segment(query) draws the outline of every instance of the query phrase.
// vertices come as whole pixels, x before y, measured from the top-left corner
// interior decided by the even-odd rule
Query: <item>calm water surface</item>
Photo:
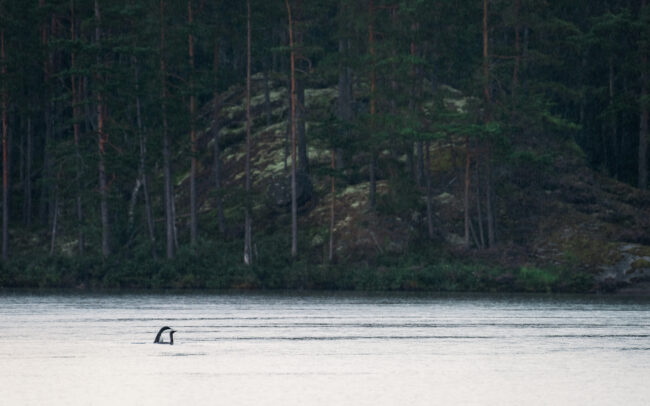
[[[611,297],[486,296],[354,295],[207,294],[195,295],[152,295],[0,294],[0,405],[456,405],[650,405],[650,299]],[[156,331],[165,324],[177,329],[174,346],[152,344]]]

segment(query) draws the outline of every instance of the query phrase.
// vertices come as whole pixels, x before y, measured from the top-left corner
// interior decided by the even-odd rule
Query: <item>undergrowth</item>
[[[145,246],[139,254],[129,256],[119,255],[106,259],[96,256],[73,257],[65,256],[17,257],[0,265],[0,288],[73,288],[95,290],[114,289],[270,289],[343,290],[373,291],[512,292],[588,292],[594,289],[593,275],[560,268],[516,267],[512,268],[443,256],[435,250],[417,250],[404,255],[379,257],[371,264],[366,262],[339,264],[315,263],[304,258],[293,261],[285,252],[283,241],[275,236],[259,236],[255,249],[258,259],[254,266],[243,266],[240,242],[225,242],[201,241],[195,247],[182,247],[173,260],[153,260]]]

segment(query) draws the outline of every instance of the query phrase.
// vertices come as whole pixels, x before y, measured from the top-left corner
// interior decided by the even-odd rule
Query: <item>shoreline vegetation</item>
[[[478,260],[454,258],[433,250],[416,251],[400,256],[376,257],[374,263],[364,262],[336,264],[317,264],[302,260],[292,261],[288,258],[268,256],[270,261],[261,261],[252,266],[243,266],[234,243],[229,249],[211,242],[203,242],[194,249],[181,250],[173,261],[155,261],[145,256],[130,259],[113,257],[104,260],[100,257],[45,256],[41,258],[20,257],[2,264],[0,271],[0,289],[73,289],[93,291],[102,290],[261,290],[367,291],[474,292],[586,293],[615,290],[597,283],[593,274],[564,267],[508,266]]]

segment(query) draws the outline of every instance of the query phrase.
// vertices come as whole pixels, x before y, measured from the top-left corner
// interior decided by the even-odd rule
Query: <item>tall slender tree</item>
[[[352,70],[350,66],[350,59],[351,39],[349,15],[350,5],[344,0],[339,3],[339,29],[341,32],[339,39],[338,49],[339,63],[338,88],[337,111],[338,119],[344,123],[343,130],[346,137],[349,136],[348,128],[353,117],[352,102]],[[343,160],[343,151],[339,146],[336,150],[337,167],[341,167],[344,165]]]
[[[190,69],[189,77],[190,97],[190,104],[189,108],[190,116],[190,132],[191,154],[190,194],[190,217],[191,243],[196,245],[198,233],[198,220],[197,197],[196,181],[197,173],[197,157],[198,151],[196,130],[195,126],[196,114],[196,97],[194,85],[195,65],[193,25],[194,21],[193,17],[192,2],[189,0],[187,2],[189,31],[188,32],[188,53]]]
[[[48,23],[48,19],[54,21],[54,16],[47,13],[41,24],[41,46],[43,53],[43,81],[44,85],[43,106],[43,120],[45,129],[43,145],[44,143],[43,161],[42,165],[44,174],[50,175],[52,170],[52,160],[49,152],[52,135],[52,129],[53,125],[52,121],[53,109],[52,104],[51,89],[52,53],[49,48],[50,36]],[[51,194],[52,190],[50,182],[41,182],[39,201],[39,219],[41,223],[45,225],[48,223],[51,204]],[[39,9],[45,11],[47,5],[45,0],[39,0]]]
[[[640,103],[640,113],[638,159],[638,187],[641,189],[647,189],[648,185],[648,160],[647,156],[648,146],[648,60],[648,42],[650,39],[641,37],[640,43],[641,65],[641,80]],[[647,3],[646,0],[642,0],[641,6],[640,15],[645,15]],[[642,37],[643,35],[643,31],[647,30],[642,29]]]
[[[97,59],[97,64],[95,76],[96,86],[96,100],[97,130],[99,153],[99,163],[98,161],[99,175],[100,211],[102,230],[101,246],[102,250],[102,254],[105,258],[111,254],[110,242],[110,224],[108,206],[108,184],[107,180],[105,156],[108,139],[104,124],[105,112],[104,98],[102,88],[102,76],[99,70],[103,63],[101,55],[102,34],[101,27],[102,22],[99,1],[94,0],[94,8],[96,24],[95,33],[95,41],[100,49]]]
[[[9,237],[8,233],[9,217],[9,157],[8,148],[9,144],[8,139],[8,118],[7,114],[8,106],[8,95],[7,84],[8,80],[7,73],[7,63],[5,49],[5,31],[4,27],[0,31],[0,59],[2,78],[2,87],[1,91],[2,105],[2,185],[3,189],[2,196],[2,219],[2,257],[5,262],[8,258],[8,241]]]
[[[29,227],[32,223],[32,171],[33,149],[33,129],[31,113],[27,119],[26,142],[25,163],[24,202],[24,215],[25,225]]]
[[[71,73],[70,78],[72,110],[73,132],[75,155],[75,168],[76,172],[75,177],[75,202],[78,226],[78,251],[81,256],[84,252],[84,234],[83,217],[82,194],[81,186],[82,172],[82,164],[80,148],[80,119],[79,104],[80,104],[76,71],[76,54],[74,50],[76,38],[76,27],[75,0],[70,0],[70,33],[73,49],[70,54],[70,67]]]
[[[175,222],[172,185],[170,144],[167,111],[167,83],[166,50],[166,35],[165,4],[165,0],[160,0],[159,6],[160,24],[160,50],[159,55],[160,75],[162,123],[163,145],[164,200],[165,216],[166,242],[166,255],[169,260],[175,258]]]
[[[488,0],[483,0],[483,76],[484,86],[485,108],[485,121],[487,125],[491,120],[491,103],[489,65],[488,40]],[[495,230],[495,223],[492,196],[491,161],[491,141],[488,138],[483,159],[485,160],[486,170],[486,212],[488,231],[488,237],[489,245],[492,249],[496,243]],[[481,199],[478,195],[476,199]]]
[[[296,104],[297,100],[296,95],[296,55],[294,47],[294,42],[293,21],[291,7],[289,0],[285,0],[287,11],[289,30],[290,62],[290,74],[291,114],[291,205],[292,231],[291,254],[292,258],[297,257],[298,248],[297,233],[298,235],[297,220],[297,199],[296,176],[296,166],[297,162],[296,155]]]
[[[331,151],[331,157],[330,168],[332,172],[330,176],[330,194],[331,198],[330,205],[330,213],[329,236],[329,244],[328,259],[330,263],[334,261],[334,241],[335,219],[335,205],[336,195],[334,171],[336,170],[336,149],[333,147]]]
[[[139,150],[139,177],[142,184],[145,204],[145,215],[147,223],[147,229],[151,243],[152,255],[154,259],[158,258],[156,247],[156,241],[154,223],[149,183],[146,166],[147,150],[147,143],[145,135],[142,114],[142,109],[140,93],[140,77],[137,57],[133,57],[134,74],[136,97],[136,115]]]
[[[215,35],[215,40],[213,54],[213,70],[214,80],[213,89],[213,123],[212,127],[213,135],[213,152],[214,158],[213,169],[216,195],[217,220],[219,231],[222,235],[225,233],[225,221],[223,205],[221,177],[221,162],[220,139],[220,126],[221,126],[219,114],[221,109],[221,103],[217,86],[218,81],[219,61],[220,63],[219,52],[219,37]]]
[[[513,98],[515,98],[517,89],[519,85],[519,74],[521,62],[521,44],[520,33],[521,29],[520,22],[520,11],[521,7],[520,0],[515,0],[514,7],[514,16],[515,22],[514,26],[515,42],[515,56],[513,72],[512,85],[512,90]]]
[[[465,248],[470,248],[470,227],[471,223],[470,210],[470,196],[471,174],[471,162],[472,158],[471,153],[471,141],[469,135],[465,135],[465,163],[464,186],[464,198],[463,202],[464,216],[464,242]]]
[[[246,69],[246,160],[245,167],[246,175],[245,186],[246,192],[245,215],[245,230],[244,253],[244,264],[251,265],[253,260],[252,243],[252,225],[250,201],[251,181],[251,170],[250,165],[252,141],[251,140],[251,11],[250,0],[247,0],[247,41],[246,52],[247,56]]]
[[[375,126],[376,104],[376,89],[377,91],[376,68],[375,31],[374,24],[374,13],[375,9],[374,0],[369,0],[368,11],[368,45],[370,56],[370,132],[374,134]],[[370,147],[369,174],[369,208],[374,211],[376,204],[376,169],[377,161],[375,147]]]

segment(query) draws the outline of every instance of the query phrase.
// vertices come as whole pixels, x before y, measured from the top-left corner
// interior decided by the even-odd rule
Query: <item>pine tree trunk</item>
[[[33,138],[33,133],[31,117],[27,117],[26,149],[25,158],[25,172],[24,195],[24,201],[25,223],[27,227],[31,226],[32,218],[32,174]]]
[[[106,145],[108,139],[104,129],[104,116],[105,112],[103,96],[101,88],[101,75],[98,71],[95,76],[97,91],[96,97],[98,145],[99,149],[99,161],[98,165],[99,173],[100,211],[102,230],[102,254],[105,258],[110,255],[110,226],[108,208],[108,186],[106,172],[105,161]],[[95,38],[98,47],[101,42],[101,15],[98,0],[95,0],[94,5],[96,23]],[[101,66],[101,58],[97,57],[97,66]]]
[[[195,126],[195,121],[196,99],[194,85],[194,71],[195,67],[194,56],[194,37],[192,33],[193,16],[192,11],[192,5],[191,0],[188,0],[188,22],[190,31],[188,35],[189,58],[190,66],[190,78],[189,82],[190,90],[190,132],[191,154],[190,194],[190,214],[191,244],[196,244],[198,236],[198,211],[196,179],[197,175],[197,156],[198,152],[197,145],[197,140]]]
[[[41,46],[43,53],[43,120],[45,127],[43,145],[43,174],[49,174],[48,161],[48,156],[47,151],[50,138],[50,110],[49,83],[50,79],[48,63],[49,61],[48,43],[47,32],[47,23],[43,22],[41,25]],[[38,219],[41,224],[47,224],[47,208],[48,182],[41,182],[40,194],[38,201]],[[45,0],[38,0],[38,5],[39,11],[43,12],[45,4]]]
[[[297,119],[296,114],[296,94],[295,55],[293,29],[293,22],[289,0],[285,0],[287,10],[289,26],[290,63],[291,90],[291,195],[292,205],[291,209],[292,225],[292,232],[291,255],[293,259],[297,256],[297,201],[296,178],[296,123]]]
[[[252,230],[251,207],[250,197],[251,183],[251,170],[250,166],[251,152],[251,61],[251,13],[250,0],[247,0],[247,40],[246,97],[246,161],[245,165],[246,175],[246,184],[245,221],[244,262],[247,265],[251,265],[253,261],[252,240]]]
[[[432,187],[431,172],[430,145],[428,141],[426,144],[426,175],[425,173],[426,180],[427,196],[426,200],[427,204],[427,220],[428,236],[431,241],[434,237],[433,209]]]
[[[178,233],[176,221],[177,215],[175,202],[174,195],[174,189],[172,184],[170,190],[170,194],[172,197],[170,200],[171,207],[172,229],[172,233],[174,248],[176,252],[179,248],[178,237]]]
[[[334,238],[335,216],[335,178],[333,173],[330,177],[331,187],[330,217],[329,232],[329,248],[328,259],[330,263],[333,262],[334,256]],[[331,152],[331,170],[335,172],[336,166],[336,152],[334,147]]]
[[[410,164],[415,178],[416,184],[420,187],[424,186],[425,182],[424,165],[425,167],[425,159],[422,141],[416,141],[414,142],[409,142],[410,150],[407,154],[410,152],[411,158],[411,163]],[[418,85],[418,70],[413,64],[410,74],[411,84],[410,91],[409,110],[414,111],[416,107],[416,96],[419,92]],[[415,42],[411,40],[409,52],[412,58],[416,58],[417,54],[417,47]],[[415,34],[417,29],[417,25],[413,24],[410,30]],[[415,157],[413,157],[413,146],[415,146],[416,153]]]
[[[374,136],[374,123],[376,111],[376,84],[375,61],[375,48],[374,43],[375,39],[374,30],[374,0],[369,0],[369,23],[368,27],[369,49],[371,60],[371,66],[370,79],[371,83],[370,92],[370,125],[371,137]],[[369,206],[370,210],[374,210],[376,205],[376,153],[375,148],[371,146],[370,149],[369,176]]]
[[[483,217],[481,205],[481,194],[480,183],[481,185],[480,167],[479,162],[477,162],[475,166],[476,170],[476,205],[477,215],[478,233],[479,237],[476,241],[480,242],[476,245],[481,249],[485,249],[485,236],[483,224]]]
[[[518,85],[519,77],[519,71],[521,55],[520,54],[520,27],[519,20],[520,0],[515,0],[514,7],[515,29],[515,56],[513,72],[512,85],[512,98],[516,100],[516,93]]]
[[[85,242],[84,240],[82,194],[81,188],[82,170],[82,163],[80,150],[79,95],[76,76],[74,72],[76,68],[76,56],[73,51],[71,54],[71,69],[73,73],[70,78],[71,84],[73,131],[75,154],[75,165],[76,169],[75,184],[75,197],[78,233],[78,249],[79,255],[83,255]],[[74,0],[71,0],[71,39],[73,43],[76,41],[76,34],[75,29],[76,25]]]
[[[422,141],[417,141],[416,146],[417,153],[416,180],[418,186],[422,187],[424,184],[424,158],[423,145]]]
[[[614,87],[615,76],[614,69],[614,57],[610,55],[609,62],[608,86],[609,90],[609,101],[611,113],[611,127],[612,157],[612,166],[611,168],[614,178],[618,179],[620,174],[618,169],[620,162],[619,153],[618,132],[617,115],[614,108],[615,101],[614,98],[615,94]]]
[[[486,165],[486,212],[488,231],[488,240],[490,248],[494,248],[496,241],[496,229],[493,208],[493,198],[491,168],[491,140],[484,141],[487,145],[482,158]],[[491,103],[490,84],[489,65],[488,42],[488,0],[484,0],[483,6],[483,64],[484,86],[485,108],[485,124],[491,122]]]
[[[339,120],[340,120],[347,126],[352,117],[352,106],[351,83],[349,63],[347,59],[349,56],[350,40],[344,36],[339,39],[339,58],[344,61],[339,62],[339,68],[338,89],[339,93],[338,102],[338,107],[337,111]],[[337,164],[338,169],[342,169],[344,165],[343,158],[343,152],[340,148],[336,148]],[[343,4],[340,4],[341,9],[340,13],[343,13]],[[345,128],[344,135],[347,136],[348,131]],[[347,24],[345,24],[343,29],[347,30]]]
[[[288,96],[289,114],[287,114],[285,135],[283,144],[284,150],[284,157],[283,168],[286,173],[288,166],[288,160],[291,154],[291,150],[290,146],[291,142],[292,117],[290,113],[291,109],[292,99],[291,100],[292,94],[289,89]],[[287,87],[291,90],[291,78],[290,76],[287,82]]]
[[[5,48],[5,31],[3,27],[0,33],[1,50],[0,59],[3,84],[2,89],[2,175],[3,181],[2,218],[2,259],[6,261],[8,258],[8,247],[9,201],[9,177],[8,132],[8,120],[7,116],[8,102],[7,87],[6,89],[7,77],[6,59]]]
[[[484,87],[485,109],[485,122],[490,122],[490,106],[491,98],[490,94],[489,71],[488,37],[488,0],[483,0],[483,58],[482,63]]]
[[[220,100],[216,85],[218,77],[219,59],[219,44],[218,39],[215,41],[213,67],[215,83],[214,85],[213,100],[214,105],[213,116],[213,129],[214,167],[213,169],[215,182],[216,200],[217,218],[219,231],[222,236],[225,232],[225,219],[223,205],[223,200],[221,194],[221,163],[219,139],[220,133],[220,129],[219,114],[221,106]]]
[[[465,175],[464,190],[464,243],[466,248],[470,248],[470,190],[471,172],[470,174],[471,166],[470,141],[468,135],[465,140],[466,148]]]
[[[50,255],[54,254],[56,240],[57,234],[57,227],[59,207],[59,195],[58,186],[60,174],[60,170],[57,176],[54,188],[53,209],[53,214],[51,234],[50,245]]]
[[[44,113],[45,130],[44,135],[43,160],[42,166],[44,178],[50,176],[52,169],[52,160],[49,153],[52,134],[52,103],[50,99],[49,92],[47,92],[45,97],[46,97]],[[38,214],[40,223],[44,225],[49,224],[49,216],[51,204],[51,194],[52,190],[50,182],[45,181],[41,183]]]
[[[416,167],[414,154],[414,150],[416,146],[415,142],[411,141],[409,141],[407,146],[406,155],[407,159],[406,164],[406,168],[409,174],[414,178],[416,178]]]
[[[173,200],[171,164],[170,143],[168,127],[167,110],[167,77],[165,53],[165,27],[164,0],[160,0],[160,59],[161,85],[161,104],[163,127],[163,162],[164,184],[165,225],[166,231],[166,257],[172,260],[175,256],[175,219],[173,205]]]
[[[304,87],[305,83],[304,79],[296,80],[297,92],[297,110],[296,108],[297,130],[298,156],[298,171],[304,173],[309,173],[309,164],[307,143],[306,136],[306,126],[305,117],[306,113],[305,108],[305,89]]]
[[[490,249],[496,247],[496,219],[493,207],[494,198],[492,174],[491,152],[488,150],[486,161],[486,212],[488,231],[488,241]]]
[[[145,215],[147,223],[147,228],[152,248],[152,255],[154,260],[157,260],[156,240],[152,208],[151,204],[149,186],[146,168],[146,155],[147,157],[146,142],[142,119],[142,110],[140,97],[139,72],[137,57],[133,56],[133,60],[136,98],[136,118],[138,131],[139,151],[139,174],[142,184],[145,203]]]
[[[266,120],[266,125],[269,126],[271,125],[272,113],[270,95],[269,74],[267,69],[264,69],[263,73],[264,89],[264,109]]]
[[[377,160],[377,156],[376,152],[372,151],[371,153],[369,165],[369,206],[371,210],[374,210],[376,206],[376,180]]]
[[[648,94],[648,65],[647,44],[641,51],[641,90],[640,99],[641,101],[640,114],[638,164],[638,187],[644,190],[648,188],[648,160],[647,156],[648,146],[648,106],[647,102]],[[645,10],[646,4],[646,0],[642,0],[641,11]]]

